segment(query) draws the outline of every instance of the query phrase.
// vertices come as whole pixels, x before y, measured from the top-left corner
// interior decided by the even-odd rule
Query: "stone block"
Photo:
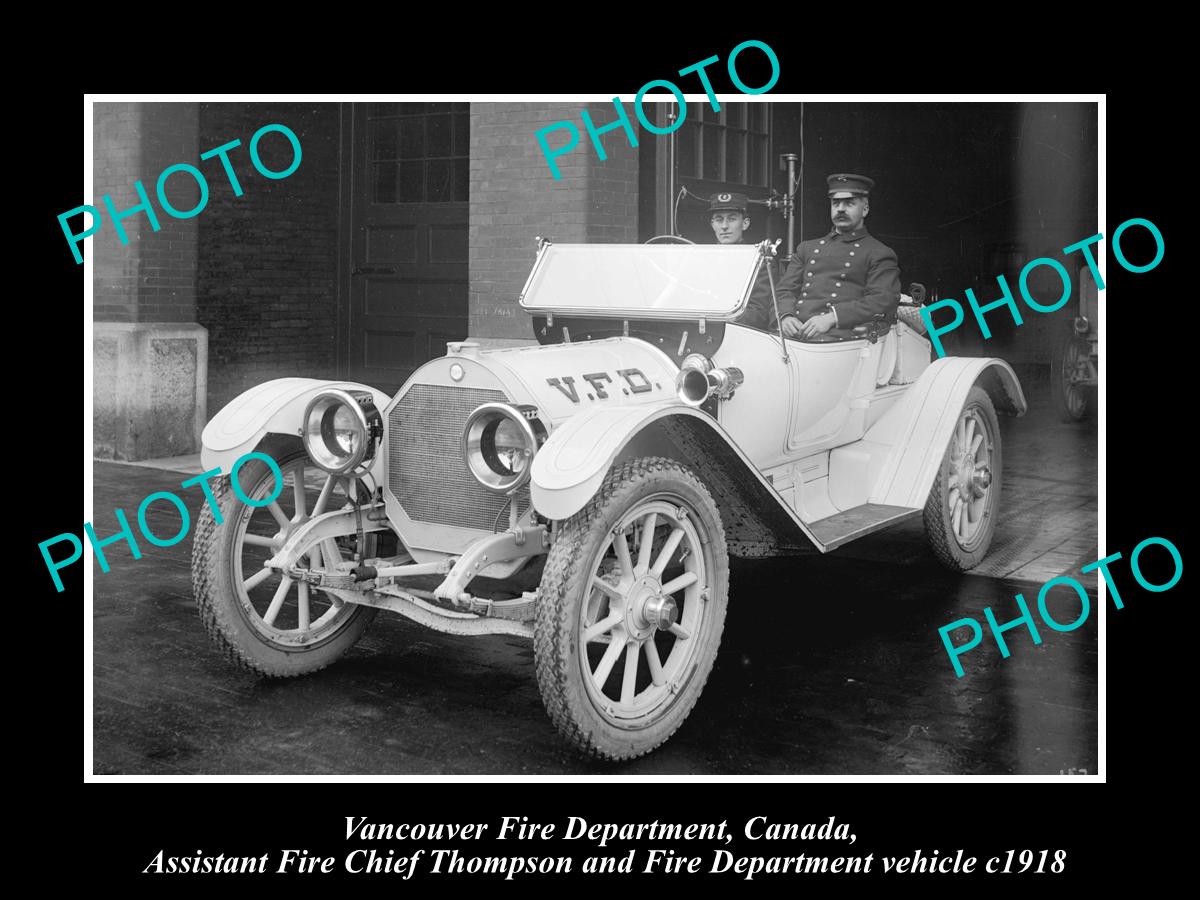
[[[206,402],[207,382],[208,333],[204,326],[192,323],[142,322],[95,322],[93,334],[93,454],[98,458],[135,461],[194,453],[200,449],[200,435],[207,418]]]

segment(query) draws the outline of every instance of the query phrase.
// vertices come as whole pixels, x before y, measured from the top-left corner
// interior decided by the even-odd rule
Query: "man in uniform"
[[[747,214],[748,199],[744,194],[721,192],[711,195],[708,208],[710,223],[718,242],[722,244],[744,244],[744,231],[750,227],[750,220]]]
[[[864,221],[869,211],[869,193],[875,182],[866,176],[836,173],[827,177],[833,230],[823,237],[799,244],[777,289],[779,307],[790,311],[781,315],[784,336],[800,339],[810,339],[834,329],[847,330],[881,316],[888,320],[894,317],[900,298],[899,266],[895,252],[869,234]]]
[[[719,192],[710,196],[708,210],[710,218],[710,223],[719,244],[734,245],[747,243],[744,233],[750,226],[750,220],[747,214],[748,198],[742,193]],[[775,312],[765,265],[759,272],[757,280],[750,297],[747,308],[736,321],[741,324],[769,331],[775,326]],[[773,272],[776,282],[780,277],[776,268]],[[775,266],[774,260],[768,260],[767,265]]]

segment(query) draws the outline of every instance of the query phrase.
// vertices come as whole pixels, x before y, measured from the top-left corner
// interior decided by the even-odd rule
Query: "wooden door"
[[[351,236],[346,295],[350,298],[347,377],[394,393],[420,364],[444,354],[446,341],[465,339],[467,329],[469,103],[430,102],[354,104],[351,111],[353,170],[351,194]]]

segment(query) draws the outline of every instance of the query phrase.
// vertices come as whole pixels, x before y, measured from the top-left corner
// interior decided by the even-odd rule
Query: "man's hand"
[[[826,312],[812,317],[805,322],[798,325],[797,336],[801,339],[808,339],[825,333],[832,329],[836,323],[836,318],[832,312]]]
[[[796,339],[799,338],[803,325],[795,316],[787,315],[782,318],[782,330],[785,337]]]

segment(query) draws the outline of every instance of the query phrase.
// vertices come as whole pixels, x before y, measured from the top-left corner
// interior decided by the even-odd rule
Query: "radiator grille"
[[[389,445],[388,478],[390,489],[409,517],[415,521],[491,531],[499,515],[498,530],[507,529],[508,513],[500,514],[508,499],[481,486],[470,473],[461,456],[461,435],[467,418],[472,411],[485,402],[507,402],[508,398],[499,390],[415,384],[389,413]],[[516,496],[519,511],[523,512],[530,506],[529,490],[527,485]]]

